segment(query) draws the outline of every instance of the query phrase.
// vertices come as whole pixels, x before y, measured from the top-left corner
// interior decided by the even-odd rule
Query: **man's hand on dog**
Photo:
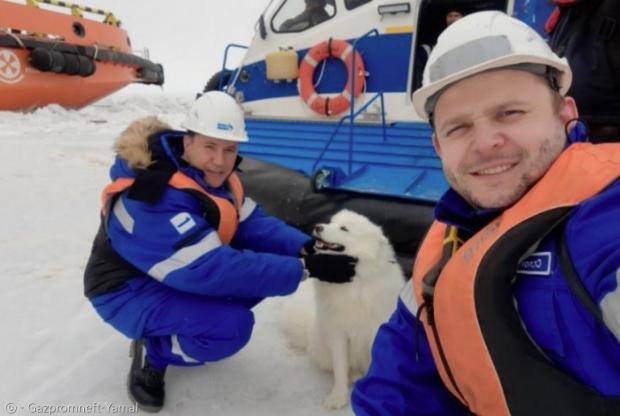
[[[312,238],[306,242],[303,246],[300,253],[300,256],[304,256],[317,253],[315,247],[317,240],[316,238]]]
[[[312,253],[302,257],[305,267],[308,272],[310,277],[313,277],[325,282],[334,283],[346,283],[351,281],[355,273],[355,266],[358,259],[347,255],[337,254]]]

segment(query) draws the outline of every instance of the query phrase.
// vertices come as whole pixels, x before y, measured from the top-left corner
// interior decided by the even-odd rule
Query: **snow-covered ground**
[[[0,112],[0,257],[0,329],[0,415],[9,414],[130,414],[139,413],[131,406],[126,394],[125,379],[130,360],[128,356],[129,341],[100,320],[82,293],[82,273],[98,223],[99,193],[108,180],[107,173],[112,157],[111,147],[114,139],[134,118],[155,113],[172,124],[179,121],[192,98],[153,94],[147,96],[113,96],[80,111],[68,111],[54,105],[28,114]],[[332,412],[322,408],[321,401],[331,388],[331,376],[316,369],[306,357],[290,350],[278,326],[281,300],[271,298],[254,309],[257,323],[250,344],[237,355],[227,360],[197,368],[170,368],[167,374],[167,401],[161,415],[351,415],[350,408]]]

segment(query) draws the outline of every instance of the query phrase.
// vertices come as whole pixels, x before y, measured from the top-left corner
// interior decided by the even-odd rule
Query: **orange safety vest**
[[[195,191],[214,202],[219,211],[219,224],[217,224],[217,232],[221,242],[225,244],[229,244],[235,233],[238,225],[241,208],[243,203],[244,195],[242,184],[237,174],[234,171],[227,180],[227,185],[233,197],[234,204],[227,199],[209,193],[196,182],[188,176],[178,170],[169,180],[168,185],[181,190]],[[102,195],[102,213],[105,217],[110,209],[115,196],[131,186],[135,182],[133,178],[123,177],[117,179],[104,188]]]
[[[458,248],[456,229],[435,221],[426,236],[415,260],[412,278],[415,299],[420,306],[419,313],[440,375],[447,388],[474,414],[488,416],[517,415],[603,415],[620,414],[620,404],[616,398],[605,398],[553,366],[539,351],[524,330],[513,300],[512,283],[519,259],[530,248],[539,242],[554,225],[564,220],[576,205],[600,192],[620,176],[620,145],[579,143],[571,146],[562,153],[544,176],[513,206],[507,209]]]

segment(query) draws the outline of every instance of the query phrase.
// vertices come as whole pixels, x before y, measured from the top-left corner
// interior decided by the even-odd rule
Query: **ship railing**
[[[62,7],[70,9],[72,17],[83,17],[83,13],[86,12],[99,15],[104,16],[103,23],[119,27],[121,26],[121,21],[116,18],[112,12],[100,9],[70,3],[65,1],[47,0],[26,0],[26,5],[34,7],[39,7],[40,4],[46,4],[51,6]]]
[[[229,51],[234,48],[247,50],[249,46],[239,44],[231,43],[226,46],[223,59],[222,68],[219,74],[218,90],[223,90],[224,76],[225,72],[232,70],[227,68],[227,63]],[[243,67],[242,62],[237,68],[235,72],[233,77],[228,84],[229,88],[227,91],[229,94],[234,95],[234,91],[230,90],[235,87],[234,86],[236,82]]]
[[[350,77],[351,81],[351,100],[349,113],[341,118],[320,153],[313,165],[312,170],[316,175],[318,166],[345,121],[349,121],[348,159],[348,170],[347,175],[353,174],[353,134],[355,123],[355,119],[369,107],[375,101],[380,99],[380,108],[382,128],[382,134],[383,142],[386,142],[386,126],[384,104],[384,98],[383,91],[379,91],[360,108],[355,111],[355,103],[356,99],[354,94],[355,88],[355,74],[357,45],[360,41],[373,35],[377,37],[377,42],[380,39],[378,30],[376,28],[367,32],[355,40],[352,45],[352,53],[353,53]]]

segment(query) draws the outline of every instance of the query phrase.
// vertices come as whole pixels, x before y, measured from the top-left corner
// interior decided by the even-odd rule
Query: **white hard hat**
[[[413,93],[413,104],[418,116],[427,121],[436,101],[437,93],[453,83],[478,73],[492,69],[530,64],[541,67],[550,67],[555,69],[555,78],[559,86],[559,92],[563,95],[568,91],[572,80],[572,74],[567,60],[556,55],[536,31],[521,21],[497,11],[483,11],[466,16],[451,25],[439,36],[437,44],[431,53],[424,71],[422,87]]]
[[[218,139],[236,142],[247,142],[248,138],[245,128],[244,114],[243,110],[233,97],[222,91],[209,91],[201,96],[194,102],[181,126],[187,130],[206,136]]]

